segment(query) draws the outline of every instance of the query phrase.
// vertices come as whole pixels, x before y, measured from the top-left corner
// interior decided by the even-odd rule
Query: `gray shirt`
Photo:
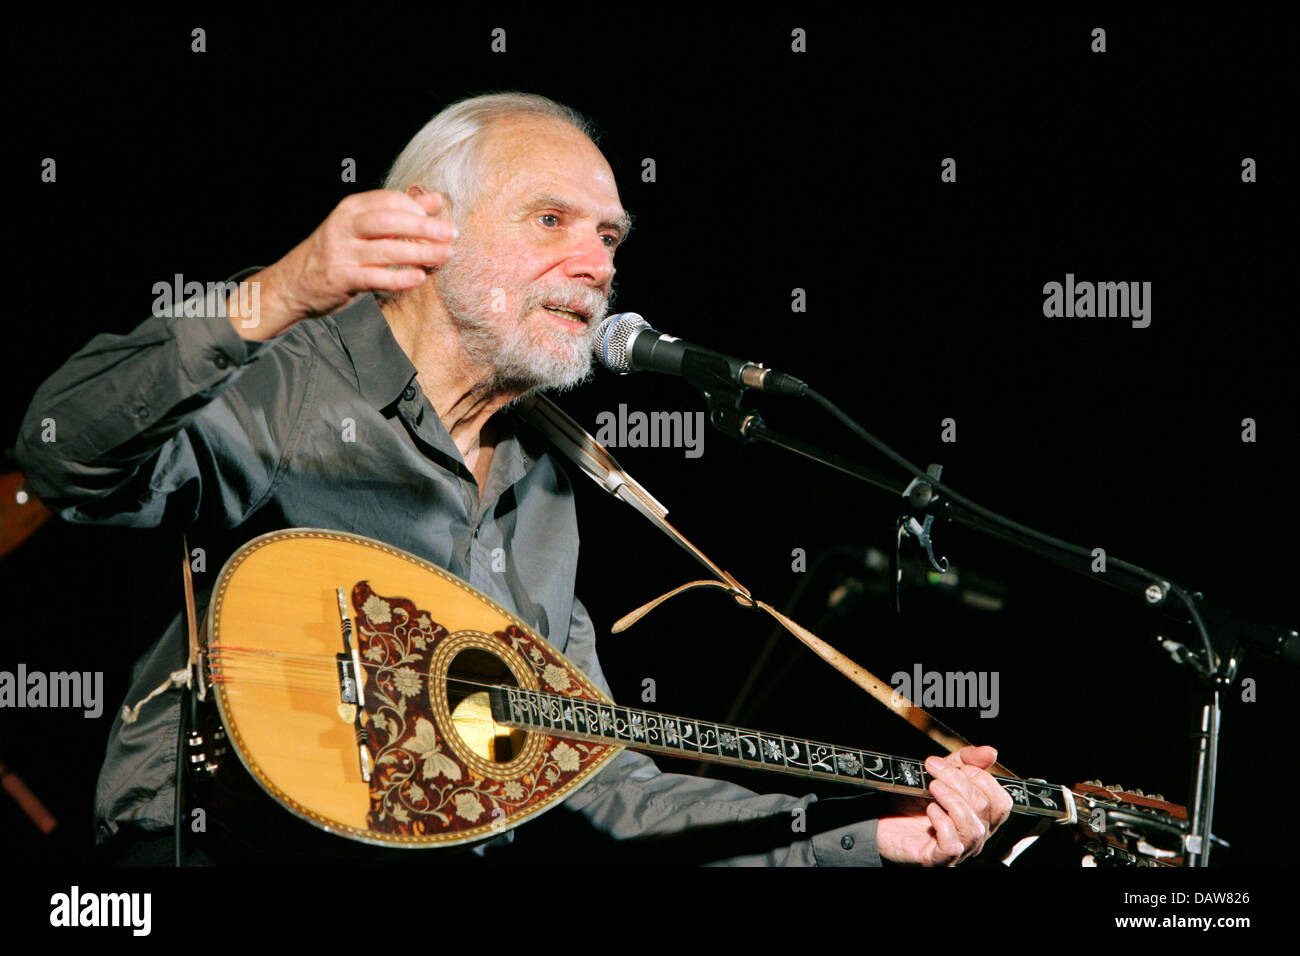
[[[220,284],[172,316],[153,315],[127,335],[98,334],[39,387],[21,426],[15,452],[31,489],[69,522],[186,529],[190,549],[202,548],[207,571],[194,576],[200,614],[225,557],[257,534],[294,525],[344,530],[385,541],[446,568],[521,617],[610,694],[597,659],[593,623],[574,593],[579,537],[570,479],[542,437],[509,406],[493,418],[499,436],[482,493],[369,293],[327,318],[304,321],[267,343],[244,341],[219,308]],[[875,797],[817,802],[817,796],[759,795],[725,781],[660,772],[648,757],[626,750],[563,805],[615,840],[651,841],[689,831],[696,858],[741,865],[879,865],[875,820],[863,820]],[[172,690],[145,704],[133,724],[114,719],[94,808],[100,839],[113,835],[123,821],[157,831],[171,826],[181,694]],[[186,662],[185,619],[179,613],[133,668],[127,704],[138,701]]]

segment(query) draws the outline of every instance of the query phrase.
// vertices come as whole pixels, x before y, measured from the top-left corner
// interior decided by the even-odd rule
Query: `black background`
[[[1051,16],[928,5],[905,17],[815,11],[666,14],[640,5],[620,11],[568,5],[546,12],[393,10],[387,23],[311,15],[47,16],[9,34],[10,310],[3,430],[12,437],[37,385],[98,331],[126,332],[149,314],[153,284],[179,274],[206,281],[279,258],[317,225],[346,193],[379,186],[395,154],[429,117],[461,96],[512,89],[543,93],[594,118],[636,230],[618,257],[617,308],[641,311],[657,328],[799,374],[915,463],[942,462],[945,480],[973,499],[1040,529],[1153,569],[1243,612],[1296,625],[1291,559],[1298,517],[1291,489],[1296,429],[1294,59],[1280,13],[1120,14],[1095,7]],[[1065,783],[1095,777],[1186,801],[1194,698],[1186,675],[1151,645],[1158,620],[1128,596],[952,525],[938,530],[936,551],[1006,586],[1006,610],[980,613],[911,589],[894,617],[877,582],[856,611],[819,631],[885,680],[897,669],[982,670],[1000,673],[1000,715],[939,711],[966,737],[995,744],[1014,771]],[[42,840],[8,800],[0,801],[7,862],[83,863],[89,855],[91,797],[113,709],[121,705],[138,621],[153,603],[180,601],[166,533],[68,526],[53,520],[3,563],[7,618],[0,668],[105,671],[105,716],[19,711],[0,713],[0,759],[21,774],[62,822]],[[888,548],[898,507],[883,494],[770,447],[739,445],[711,431],[697,460],[676,449],[614,449],[621,463],[671,509],[670,520],[760,597],[782,607],[798,583],[791,551],[804,548],[810,569],[835,546]],[[603,665],[618,698],[634,704],[652,677],[661,710],[722,720],[771,628],[707,591],[679,597],[621,636],[607,634],[617,616],[699,573],[682,552],[576,474],[583,545],[578,592],[598,624]],[[1228,694],[1215,829],[1234,845],[1214,856],[1222,866],[1285,862],[1278,841],[1296,778],[1285,743],[1296,673],[1250,654],[1240,672],[1258,681],[1257,703]],[[752,726],[920,756],[934,748],[787,636],[780,637],[744,720]],[[1044,318],[1042,286],[1069,273],[1084,281],[1151,281],[1152,321]],[[684,381],[647,375],[620,380],[604,374],[559,402],[593,431],[599,411],[703,409]],[[810,403],[759,398],[770,424],[880,469],[891,467]],[[792,614],[816,630],[829,592],[851,569],[825,561]],[[804,793],[798,779],[737,775],[748,787]],[[490,30],[507,29],[507,54],[490,53]],[[791,28],[807,29],[808,53],[790,52]],[[957,183],[939,182],[942,158],[957,159]],[[207,29],[207,53],[189,52],[193,27]],[[1107,53],[1090,53],[1092,28],[1107,29]],[[339,182],[344,157],[357,160],[358,183]],[[57,184],[39,181],[44,157],[57,159]],[[1242,158],[1258,162],[1258,183],[1241,183]],[[806,289],[807,313],[790,312],[791,289]],[[1242,443],[1242,418],[1257,421],[1258,441]],[[640,181],[642,158],[655,159],[657,182]],[[957,442],[939,440],[945,417],[957,420]]]

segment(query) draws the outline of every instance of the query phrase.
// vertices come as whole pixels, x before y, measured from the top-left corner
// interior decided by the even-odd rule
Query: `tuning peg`
[[[1147,796],[1144,792],[1139,789],[1134,790],[1130,791],[1132,795],[1141,796]]]
[[[1163,802],[1165,799],[1163,794],[1159,793],[1154,793],[1149,796],[1154,800]]]

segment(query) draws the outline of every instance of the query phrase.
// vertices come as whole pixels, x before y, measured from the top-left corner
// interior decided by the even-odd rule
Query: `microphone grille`
[[[603,366],[612,371],[624,375],[633,371],[628,356],[628,345],[633,336],[641,330],[651,328],[641,315],[631,312],[612,314],[598,327],[595,346],[596,356]]]

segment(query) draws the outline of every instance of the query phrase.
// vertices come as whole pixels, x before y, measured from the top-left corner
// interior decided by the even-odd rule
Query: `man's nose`
[[[612,253],[600,236],[592,236],[578,242],[564,264],[565,275],[571,278],[588,279],[595,287],[608,288],[615,271],[612,259]]]

